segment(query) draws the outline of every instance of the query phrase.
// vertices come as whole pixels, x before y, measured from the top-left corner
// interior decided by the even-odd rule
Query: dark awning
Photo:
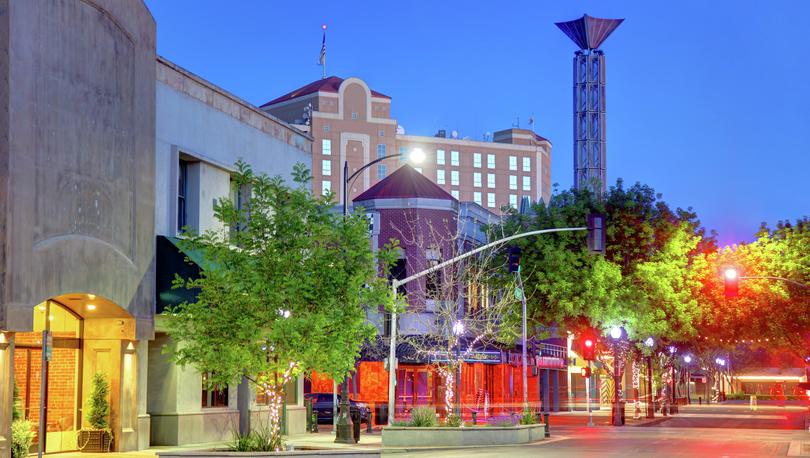
[[[184,278],[195,278],[199,276],[201,269],[200,265],[204,265],[202,254],[198,251],[181,249],[177,238],[158,235],[156,242],[156,313],[160,314],[169,307],[178,305],[184,302],[192,302],[196,301],[197,292],[182,288],[175,289],[172,287],[176,274]]]

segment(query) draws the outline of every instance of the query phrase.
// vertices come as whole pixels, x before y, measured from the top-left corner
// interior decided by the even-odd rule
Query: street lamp
[[[691,374],[690,368],[689,366],[693,358],[689,355],[685,355],[683,359],[686,366],[686,390],[687,404],[691,404],[690,394]]]
[[[655,339],[651,336],[644,340],[644,345],[650,349],[650,354],[647,355],[647,393],[648,397],[646,407],[646,418],[655,418],[654,411],[655,411],[654,404],[654,397],[652,383],[653,376],[652,365],[652,349],[655,344]]]
[[[336,435],[335,442],[354,444],[352,432],[352,421],[350,417],[350,407],[348,391],[348,374],[344,379],[341,394],[340,410],[336,424]],[[348,160],[344,160],[343,181],[343,201],[342,212],[345,218],[348,214],[348,189],[351,184],[359,175],[363,171],[371,166],[387,159],[401,157],[406,155],[406,153],[399,153],[380,157],[358,168],[353,174],[349,175]],[[411,162],[420,163],[424,160],[425,156],[424,152],[418,148],[413,148],[408,155]],[[392,376],[396,376],[392,368]]]
[[[609,334],[614,341],[613,350],[614,348],[614,391],[613,414],[612,422],[614,426],[623,426],[622,418],[624,411],[623,407],[621,404],[621,396],[620,392],[621,386],[620,360],[619,349],[619,341],[622,337],[624,333],[622,328],[618,326],[613,326],[610,330]]]
[[[722,369],[718,371],[718,377],[720,382],[719,387],[718,401],[723,401],[725,396],[724,388],[724,382],[723,373]],[[725,368],[726,360],[722,358],[718,357],[715,361],[720,367]]]
[[[463,321],[458,320],[453,324],[452,331],[456,338],[456,370],[454,388],[455,394],[456,414],[460,416],[460,403],[459,382],[461,374],[460,347],[461,343],[460,338],[465,332],[465,327]]]
[[[408,153],[401,153],[383,156],[376,159],[360,167],[349,176],[348,160],[344,160],[344,170],[343,175],[344,179],[343,194],[343,215],[348,215],[348,190],[353,180],[357,178],[364,170],[380,162],[388,159],[402,157],[407,155],[410,162],[418,164],[425,160],[425,154],[421,148],[414,148]]]

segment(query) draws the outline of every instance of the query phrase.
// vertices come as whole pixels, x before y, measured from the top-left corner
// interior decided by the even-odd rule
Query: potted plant
[[[23,458],[27,457],[35,435],[32,423],[22,417],[19,406],[19,390],[15,383],[13,393],[14,403],[12,413],[12,443],[11,452],[12,458]]]
[[[86,419],[90,426],[89,428],[82,428],[78,433],[78,448],[83,452],[109,452],[113,439],[112,432],[109,426],[108,418],[110,411],[110,407],[108,399],[110,388],[105,376],[99,371],[93,376],[92,385],[92,390],[89,398]]]

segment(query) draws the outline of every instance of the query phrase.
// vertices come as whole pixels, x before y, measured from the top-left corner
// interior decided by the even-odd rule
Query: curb
[[[569,439],[567,436],[552,436],[551,438],[538,441],[520,444],[490,445],[446,446],[407,447],[392,447],[382,448],[381,451],[383,454],[390,453],[410,453],[415,452],[438,451],[473,449],[479,449],[497,447],[497,448],[506,447],[513,447],[536,446]]]

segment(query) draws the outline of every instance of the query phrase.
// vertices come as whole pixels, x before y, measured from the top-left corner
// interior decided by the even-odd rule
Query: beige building
[[[543,137],[525,129],[509,129],[496,132],[491,141],[448,138],[442,130],[434,137],[406,135],[391,114],[391,97],[372,90],[363,80],[356,78],[343,79],[334,76],[314,82],[264,104],[262,109],[310,133],[314,139],[313,156],[314,186],[316,190],[335,192],[338,201],[343,202],[343,161],[348,161],[349,175],[372,160],[389,155],[404,154],[399,158],[388,159],[362,172],[350,186],[349,201],[397,168],[416,147],[425,153],[425,161],[412,165],[459,200],[475,202],[492,211],[499,212],[502,207],[511,205],[517,207],[524,196],[532,201],[549,200],[551,191],[550,173],[551,161],[551,143]]]

